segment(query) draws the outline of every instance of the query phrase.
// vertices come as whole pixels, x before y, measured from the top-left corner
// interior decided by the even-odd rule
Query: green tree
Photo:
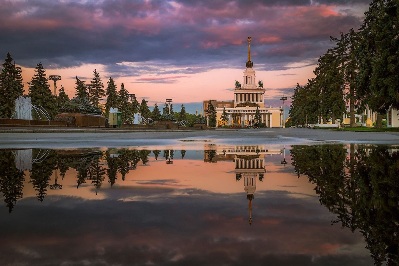
[[[178,116],[178,120],[181,121],[186,120],[187,114],[184,106],[182,103],[180,112]]]
[[[321,119],[325,122],[330,120],[334,123],[337,118],[342,118],[345,111],[344,91],[343,90],[345,84],[343,75],[340,69],[341,61],[331,48],[324,55],[319,58],[318,65],[314,71],[315,76],[314,83],[315,88],[314,92],[319,94],[319,108],[318,113]]]
[[[87,89],[87,87],[83,81],[82,81],[77,77],[76,76],[75,87],[75,96],[63,109],[64,112],[71,112],[94,114],[101,114],[101,110],[97,107],[92,105],[89,100],[89,95]]]
[[[76,83],[75,92],[75,97],[81,99],[88,99],[89,97],[87,88],[84,82],[82,81],[76,76],[76,78],[75,85]]]
[[[120,89],[118,93],[118,107],[122,117],[122,122],[128,124],[133,124],[134,118],[134,114],[136,111],[134,107],[134,103],[130,102],[129,101],[129,93],[125,88],[124,83],[122,83]],[[134,99],[136,103],[137,101],[138,100]]]
[[[95,69],[93,72],[94,76],[91,82],[89,90],[89,99],[93,106],[98,107],[100,107],[99,104],[100,99],[105,96],[104,84],[103,83],[101,80],[99,73]]]
[[[105,109],[105,113],[108,118],[108,116],[110,108],[116,108],[118,107],[119,99],[116,86],[114,80],[110,76],[106,90],[107,101],[106,102]]]
[[[382,125],[381,120],[382,116],[390,107],[399,108],[399,52],[399,40],[398,36],[399,22],[399,10],[397,0],[373,0],[370,5],[369,9],[365,14],[365,19],[360,31],[360,41],[357,56],[360,68],[358,78],[359,85],[362,95],[365,95],[366,101],[369,107],[378,113],[377,122],[378,128]]]
[[[332,40],[336,42],[336,47],[333,49],[334,53],[334,58],[333,62],[337,61],[336,67],[339,69],[339,77],[335,80],[331,80],[331,83],[334,83],[342,81],[342,88],[348,87],[349,91],[345,93],[346,98],[349,102],[349,108],[350,124],[352,127],[356,125],[355,116],[355,108],[360,106],[361,100],[360,102],[361,95],[358,91],[357,86],[357,73],[359,72],[358,61],[355,53],[358,45],[358,34],[352,29],[346,34],[341,33],[340,39],[332,38]],[[332,68],[331,64],[330,67],[333,71],[337,71]]]
[[[10,54],[11,53],[7,53],[7,56],[3,65],[0,75],[0,117],[6,118],[10,118],[13,116],[15,109],[15,101],[18,97],[22,96],[24,91],[21,73],[21,69],[18,67],[16,67]]]
[[[147,101],[144,99],[142,99],[142,101],[140,105],[139,111],[142,117],[147,119],[148,118],[151,116],[151,112],[147,104]]]
[[[69,104],[70,100],[68,95],[66,94],[63,86],[62,85],[59,91],[59,95],[57,97],[57,106],[58,112],[65,109]]]
[[[259,127],[261,123],[261,116],[259,108],[259,106],[257,106],[255,113],[255,118],[254,116],[255,124],[255,125]]]
[[[155,103],[153,110],[151,113],[151,117],[154,121],[158,121],[161,120],[161,115],[158,105]]]
[[[216,111],[211,101],[209,101],[208,106],[207,112],[208,122],[208,126],[211,127],[216,127]]]
[[[297,84],[292,97],[292,102],[291,107],[289,112],[291,123],[294,125],[304,125],[310,123],[317,123],[318,118],[319,106],[319,93],[317,89],[314,85],[314,79],[309,80],[307,84],[303,86]]]
[[[224,106],[223,111],[223,112],[221,116],[221,120],[223,124],[224,125],[226,125],[227,124],[229,119],[228,120],[228,115]]]
[[[50,120],[54,117],[57,111],[57,105],[55,96],[52,95],[45,72],[43,66],[40,62],[36,67],[34,76],[29,84],[29,95],[31,99],[33,105],[43,108],[48,113]],[[39,119],[40,117],[37,113],[33,118]]]

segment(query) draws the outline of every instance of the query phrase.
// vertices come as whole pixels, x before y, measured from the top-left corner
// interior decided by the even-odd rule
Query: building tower
[[[236,180],[244,179],[244,190],[247,194],[248,205],[249,219],[248,221],[251,226],[252,223],[252,201],[254,198],[254,194],[256,190],[256,179],[263,180],[264,175],[266,171],[264,167],[264,155],[260,154],[261,147],[257,146],[236,146],[236,155],[234,159],[235,165]]]
[[[264,108],[264,96],[265,90],[261,87],[257,87],[255,70],[253,68],[253,63],[251,60],[251,44],[252,38],[248,36],[247,40],[248,44],[248,58],[246,64],[246,68],[244,72],[243,79],[243,85],[240,87],[236,87],[234,93],[234,107],[243,107],[247,106],[252,107],[257,107]]]

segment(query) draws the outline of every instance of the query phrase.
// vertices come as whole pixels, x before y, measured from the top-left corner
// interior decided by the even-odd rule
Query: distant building
[[[283,110],[279,107],[266,107],[264,101],[265,88],[263,88],[263,84],[257,84],[255,72],[251,58],[250,47],[251,37],[248,37],[248,60],[246,63],[246,69],[244,70],[243,81],[242,85],[237,82],[234,91],[234,100],[230,101],[224,101],[208,100],[203,102],[204,117],[208,117],[207,110],[210,103],[214,106],[216,113],[217,127],[225,125],[232,126],[245,127],[258,125],[262,125],[266,127],[282,127],[283,123]],[[223,112],[227,117],[227,121],[223,123],[222,118]]]

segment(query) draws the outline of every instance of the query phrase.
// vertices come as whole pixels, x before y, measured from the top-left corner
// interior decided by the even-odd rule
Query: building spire
[[[246,67],[248,68],[252,68],[253,66],[253,62],[251,60],[250,48],[250,44],[252,39],[252,37],[248,37],[247,39],[248,45],[248,61],[246,63]]]

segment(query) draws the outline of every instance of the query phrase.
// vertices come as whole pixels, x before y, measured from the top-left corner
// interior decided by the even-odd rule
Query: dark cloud
[[[138,1],[117,0],[107,1],[7,1],[0,8],[0,51],[5,54],[9,51],[20,65],[33,67],[40,61],[49,68],[59,68],[77,66],[87,63],[105,64],[113,76],[139,75],[146,70],[132,66],[117,66],[122,62],[137,62],[142,63],[165,62],[174,66],[185,66],[187,70],[169,74],[197,73],[205,70],[200,67],[217,68],[226,65],[237,68],[242,67],[246,49],[245,42],[248,35],[253,36],[254,62],[264,62],[268,66],[264,69],[280,68],[289,63],[316,58],[329,47],[329,35],[335,36],[352,28],[359,28],[362,19],[349,12],[342,14],[335,13],[334,8],[327,5],[345,5],[350,11],[353,4],[368,2],[364,1],[316,1],[320,4],[310,5],[310,1],[257,1],[179,1],[175,2],[163,1]],[[153,73],[162,72],[162,66],[149,69]]]

